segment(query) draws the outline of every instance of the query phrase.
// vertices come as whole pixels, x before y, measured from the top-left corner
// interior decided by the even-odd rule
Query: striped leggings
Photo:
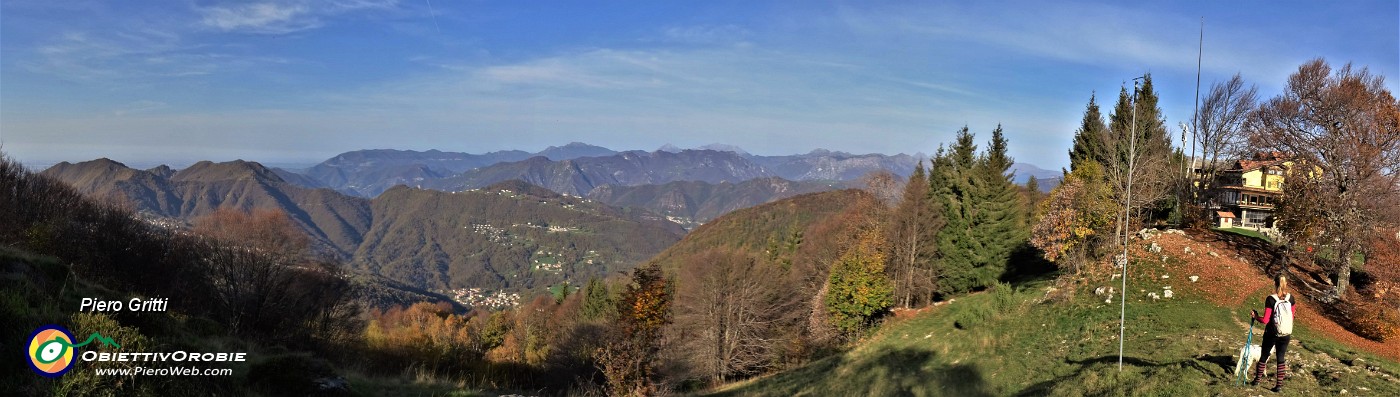
[[[1282,387],[1287,373],[1286,355],[1288,346],[1291,340],[1291,335],[1283,336],[1278,336],[1276,333],[1266,332],[1263,337],[1261,349],[1262,349],[1261,357],[1255,368],[1255,383],[1264,377],[1266,363],[1270,355],[1270,349],[1276,350],[1276,387]]]

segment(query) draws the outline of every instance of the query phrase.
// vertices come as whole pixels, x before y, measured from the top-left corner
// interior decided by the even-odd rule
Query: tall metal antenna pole
[[[1196,89],[1192,123],[1191,156],[1189,160],[1188,181],[1194,181],[1195,161],[1196,163],[1195,153],[1199,115],[1199,100],[1201,67],[1201,62],[1203,54],[1203,15],[1200,24],[1200,31],[1198,41],[1198,69],[1196,77]],[[1189,184],[1192,194],[1193,204],[1195,199],[1195,188],[1194,184]]]
[[[1122,372],[1124,346],[1126,299],[1126,281],[1128,274],[1129,253],[1128,249],[1130,232],[1129,221],[1132,193],[1133,177],[1135,165],[1136,153],[1136,99],[1139,88],[1139,81],[1146,76],[1134,78],[1134,88],[1133,95],[1130,100],[1132,109],[1132,125],[1130,129],[1130,140],[1127,176],[1127,185],[1124,206],[1123,229],[1123,252],[1120,258],[1121,276],[1120,317],[1119,356],[1118,371]]]

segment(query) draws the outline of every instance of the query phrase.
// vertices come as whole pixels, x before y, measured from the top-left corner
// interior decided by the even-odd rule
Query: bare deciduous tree
[[[859,178],[866,191],[872,194],[887,206],[894,205],[900,198],[900,194],[901,184],[896,175],[887,170],[878,170],[867,173]]]
[[[780,323],[791,319],[796,296],[783,286],[779,269],[760,263],[753,257],[734,251],[711,249],[688,260],[678,281],[677,328],[688,333],[681,341],[683,358],[695,372],[717,382],[723,382],[734,377],[754,374],[775,362]]]
[[[936,236],[943,223],[941,215],[934,207],[935,203],[929,195],[929,183],[921,161],[905,185],[903,195],[890,220],[888,235],[891,241],[890,263],[886,271],[894,283],[897,303],[906,308],[911,308],[920,303],[931,301],[935,292],[936,276],[933,265],[937,248]]]
[[[1248,154],[1246,148],[1247,135],[1244,128],[1246,120],[1257,104],[1257,87],[1251,85],[1247,87],[1239,74],[1235,74],[1229,81],[1213,83],[1201,106],[1196,137],[1196,143],[1202,148],[1200,184],[1197,188],[1198,198],[1210,197],[1206,191],[1210,189],[1223,161]]]
[[[1283,152],[1293,157],[1296,164],[1284,189],[1307,189],[1314,199],[1304,206],[1290,206],[1285,198],[1280,216],[1313,217],[1322,220],[1319,233],[1301,233],[1296,228],[1284,232],[1318,245],[1332,248],[1335,255],[1329,262],[1336,280],[1333,296],[1344,299],[1354,255],[1360,250],[1366,234],[1373,233],[1375,222],[1394,208],[1385,208],[1400,191],[1400,103],[1384,86],[1382,76],[1372,76],[1365,67],[1355,71],[1349,63],[1335,71],[1321,58],[1303,64],[1290,78],[1284,93],[1265,102],[1249,119],[1250,145]],[[1307,208],[1311,213],[1288,213],[1289,208]]]

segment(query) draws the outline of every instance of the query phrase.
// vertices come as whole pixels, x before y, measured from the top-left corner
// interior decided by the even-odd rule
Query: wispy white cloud
[[[280,34],[288,33],[320,27],[322,23],[319,19],[308,14],[309,8],[303,4],[254,3],[229,6],[217,6],[202,10],[204,25],[224,31],[236,31],[257,33]]]
[[[130,16],[126,19],[75,27],[36,42],[32,49],[34,57],[16,62],[29,71],[58,77],[65,80],[107,84],[122,84],[144,79],[160,83],[160,79],[211,75],[224,72],[249,70],[259,67],[292,62],[284,57],[252,53],[222,40],[210,40],[209,30],[224,33],[286,34],[325,26],[329,18],[359,11],[389,11],[397,6],[397,0],[296,0],[290,1],[228,4],[180,10],[167,10]]]
[[[397,4],[397,0],[341,0],[321,1],[296,0],[276,2],[244,3],[214,6],[198,9],[203,26],[226,32],[272,34],[285,34],[318,28],[324,26],[326,17],[349,12],[371,9],[390,9]]]
[[[162,31],[149,30],[131,31],[102,35],[74,32],[61,35],[35,48],[35,58],[19,62],[29,71],[54,76],[65,80],[106,85],[119,85],[147,79],[159,80],[172,78],[208,75],[223,71],[246,70],[255,66],[288,62],[284,58],[256,55],[236,55],[203,45],[186,43],[177,35]]]

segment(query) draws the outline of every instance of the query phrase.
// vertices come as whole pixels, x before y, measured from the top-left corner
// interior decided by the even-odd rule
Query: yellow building
[[[1212,199],[1211,207],[1217,211],[1217,220],[1221,227],[1239,227],[1261,229],[1272,229],[1275,205],[1282,192],[1283,183],[1288,169],[1293,163],[1284,159],[1281,153],[1274,152],[1257,154],[1253,159],[1236,161],[1231,168],[1220,173],[1215,182],[1216,195]],[[1234,215],[1229,218],[1226,214]]]

